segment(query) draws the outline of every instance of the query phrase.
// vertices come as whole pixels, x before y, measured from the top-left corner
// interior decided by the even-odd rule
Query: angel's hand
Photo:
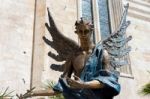
[[[31,97],[32,97],[33,93],[33,90],[36,88],[34,87],[29,90],[26,90],[28,91],[24,94],[17,95],[19,94],[15,95],[20,99],[25,99]]]
[[[85,88],[85,82],[84,82],[78,77],[74,75],[75,80],[70,78],[67,78],[67,82],[70,86],[70,88],[76,89],[80,89]]]

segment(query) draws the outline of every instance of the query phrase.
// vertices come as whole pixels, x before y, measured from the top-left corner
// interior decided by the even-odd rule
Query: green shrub
[[[145,84],[140,91],[141,94],[146,95],[150,95],[150,82],[146,84]],[[150,71],[147,72],[150,73]]]
[[[140,93],[144,95],[150,95],[150,82],[145,85],[143,87]]]
[[[12,93],[15,91],[10,91],[9,93],[8,89],[9,91],[9,87],[8,86],[5,90],[1,90],[0,93],[0,99],[9,98],[10,99],[14,96],[11,96],[11,92]]]
[[[50,81],[48,80],[45,85],[45,89],[52,89],[56,83],[54,81]],[[49,96],[49,99],[64,99],[63,95],[61,93],[59,94],[58,94],[54,96]]]

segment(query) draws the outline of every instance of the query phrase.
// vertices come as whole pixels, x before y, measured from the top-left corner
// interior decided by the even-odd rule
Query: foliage
[[[143,86],[141,91],[140,92],[141,94],[146,95],[150,95],[150,82],[148,83]],[[150,73],[150,71],[147,72]]]
[[[145,85],[143,87],[140,93],[144,95],[150,95],[150,82]]]
[[[32,88],[28,90],[27,91],[25,94],[19,94],[21,95],[17,94],[15,95],[19,98],[17,99],[25,99],[31,96],[32,93],[35,88],[34,86],[33,88]]]
[[[3,92],[3,88],[0,92],[0,99],[8,98],[11,99],[13,96],[10,95],[15,91],[9,91],[8,92],[9,88],[8,86]]]
[[[48,89],[52,89],[56,83],[53,81],[49,81],[49,79],[45,85],[45,88]],[[49,99],[64,99],[63,95],[60,93],[60,94],[53,96],[49,96]]]

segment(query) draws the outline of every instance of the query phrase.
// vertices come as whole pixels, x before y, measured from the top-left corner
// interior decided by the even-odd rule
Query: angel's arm
[[[110,70],[110,64],[109,55],[107,50],[104,50],[103,53],[103,60],[102,60],[104,67],[105,70]]]
[[[98,89],[103,87],[103,84],[97,80],[93,80],[85,82],[83,81],[78,77],[74,75],[74,78],[76,79],[67,78],[67,81],[71,88],[78,89]]]

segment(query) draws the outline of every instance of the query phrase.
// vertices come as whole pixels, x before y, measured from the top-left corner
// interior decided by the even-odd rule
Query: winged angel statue
[[[48,9],[48,13],[49,21],[50,25],[48,25],[48,23],[45,24],[48,30],[52,37],[53,41],[48,40],[46,37],[43,37],[43,40],[49,45],[57,51],[58,55],[53,54],[55,53],[49,52],[48,55],[57,61],[65,61],[65,63],[61,66],[60,67],[63,71],[63,73],[59,79],[58,83],[55,85],[52,91],[48,91],[44,93],[35,93],[33,92],[32,96],[44,95],[51,96],[49,95],[54,95],[58,93],[63,93],[63,96],[67,99],[113,99],[113,97],[119,94],[120,90],[120,85],[118,82],[118,78],[119,74],[120,73],[116,72],[116,68],[118,68],[129,63],[125,60],[121,60],[124,56],[128,55],[128,54],[131,49],[131,48],[127,46],[127,42],[132,38],[131,36],[127,37],[126,36],[125,34],[126,30],[130,23],[130,21],[126,21],[126,18],[129,5],[127,4],[125,7],[120,24],[120,25],[117,30],[104,40],[101,41],[94,45],[91,39],[92,32],[93,30],[93,26],[89,22],[85,21],[81,18],[81,20],[80,21],[76,21],[75,26],[76,30],[75,32],[78,36],[80,40],[80,45],[79,45],[74,41],[64,36],[58,29]],[[72,78],[72,74],[74,74],[74,79]]]

